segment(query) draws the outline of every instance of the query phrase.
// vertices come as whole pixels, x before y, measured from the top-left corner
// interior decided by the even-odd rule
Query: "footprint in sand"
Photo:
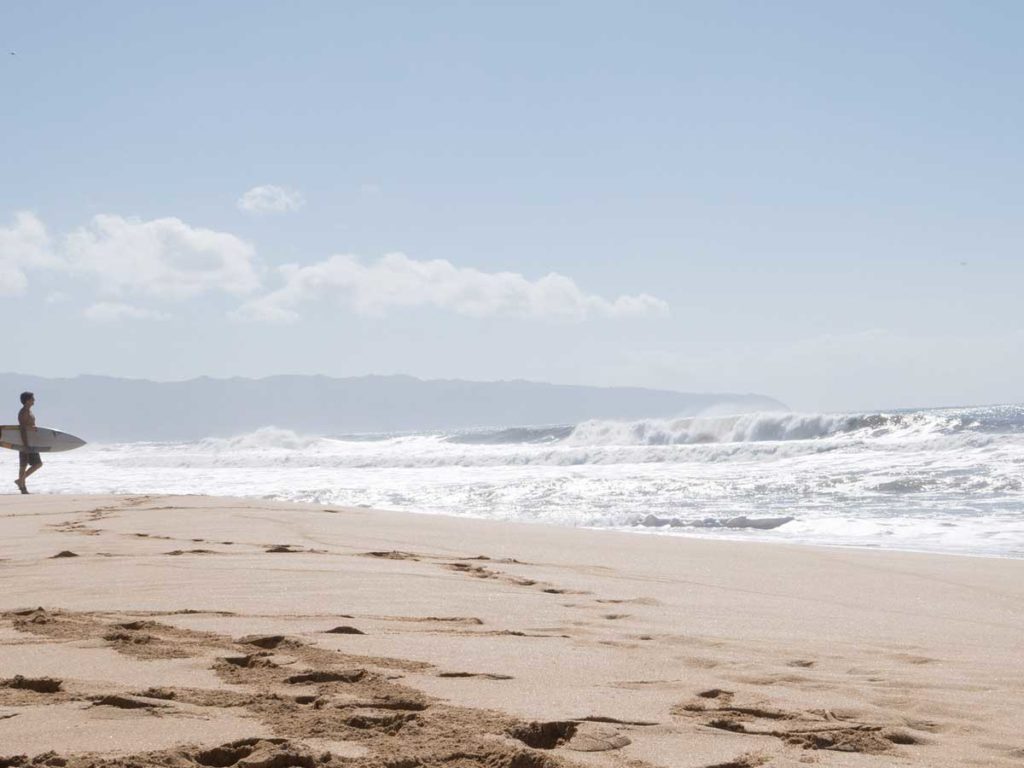
[[[632,743],[629,738],[607,726],[589,722],[567,721],[534,722],[512,729],[509,735],[534,749],[548,750],[562,748],[582,752],[593,752],[617,750]]]
[[[0,680],[0,687],[4,687],[12,689],[27,690],[39,693],[47,694],[59,692],[62,687],[63,681],[59,679],[46,677],[42,678],[28,678],[17,674],[15,677],[4,680]]]
[[[174,556],[178,556],[186,554],[217,554],[214,550],[202,549],[180,550],[174,550],[164,553],[165,555]]]
[[[394,550],[390,551],[375,551],[364,553],[364,557],[370,557],[379,559],[400,560],[419,561],[420,557],[412,553]]]
[[[269,650],[284,646],[296,646],[305,645],[302,641],[282,635],[250,635],[240,638],[237,643],[252,645],[264,649]]]
[[[106,706],[115,708],[132,710],[137,709],[154,710],[167,706],[151,702],[145,701],[126,696],[114,695],[103,695],[90,698],[93,706]]]
[[[515,679],[511,676],[502,674],[490,673],[454,672],[440,672],[436,675],[441,678],[472,678],[492,680],[510,680]]]
[[[359,635],[365,635],[364,632],[355,627],[346,625],[341,625],[325,631],[325,633],[336,634]]]
[[[289,684],[312,684],[338,682],[351,683],[360,682],[366,675],[366,669],[352,669],[337,671],[325,671],[319,670],[290,676],[284,680]]]
[[[893,751],[894,746],[922,743],[921,739],[891,725],[864,722],[826,710],[787,711],[753,700],[742,702],[733,691],[714,688],[698,693],[695,700],[675,707],[671,711],[674,716],[693,719],[706,727],[741,734],[775,737],[788,744],[806,749],[877,754],[886,754]]]

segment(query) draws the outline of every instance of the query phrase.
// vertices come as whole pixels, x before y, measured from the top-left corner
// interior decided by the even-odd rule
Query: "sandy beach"
[[[1010,766],[1024,763],[1024,561],[715,541],[211,497],[3,496],[0,507],[0,765],[265,766],[363,765],[540,768],[563,765],[710,768],[769,766]]]

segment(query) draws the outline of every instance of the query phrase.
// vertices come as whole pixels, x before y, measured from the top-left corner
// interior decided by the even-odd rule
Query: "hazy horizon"
[[[766,396],[744,393],[684,393],[667,390],[565,386],[522,381],[476,382],[461,380],[425,380],[402,376],[334,378],[319,376],[282,376],[262,378],[198,378],[177,382],[101,377],[52,379],[0,373],[0,390],[16,392],[28,388],[36,394],[36,414],[44,426],[70,431],[90,441],[183,440],[236,436],[271,427],[308,435],[415,432],[456,429],[513,428],[535,425],[573,425],[600,419],[625,421],[695,416],[715,409],[735,414],[763,411],[786,411],[786,405]]]
[[[763,392],[803,412],[864,411],[1020,401],[1024,343],[1017,288],[1024,280],[1022,194],[1024,108],[1012,98],[1024,60],[1017,36],[1024,10],[1018,3],[863,3],[854,6],[651,3],[638,8],[568,1],[535,6],[303,3],[232,2],[144,5],[113,2],[20,4],[6,8],[0,38],[0,86],[5,92],[0,198],[0,318],[11,331],[3,368],[45,376],[89,374],[157,380],[215,377],[410,375],[424,379],[517,380],[707,392]]]
[[[386,373],[374,372],[341,376],[319,373],[289,371],[251,376],[238,374],[221,376],[202,374],[178,378],[153,378],[141,376],[121,376],[103,373],[87,372],[63,375],[45,376],[24,371],[0,370],[0,376],[21,376],[37,378],[73,380],[82,377],[106,378],[153,383],[181,383],[198,380],[229,381],[234,378],[256,381],[281,377],[320,377],[337,380],[377,378],[408,378],[423,382],[461,382],[479,384],[521,383],[543,385],[555,387],[588,387],[598,389],[635,389],[683,394],[738,395],[754,395],[776,400],[784,404],[787,410],[796,412],[859,413],[979,407],[1021,404],[1024,400],[1018,399],[961,402],[912,403],[897,405],[883,405],[859,408],[803,409],[791,406],[787,401],[771,392],[745,391],[726,392],[711,390],[688,390],[670,387],[621,384],[584,384],[567,381],[548,381],[537,379],[511,377],[496,379],[484,379],[440,376],[436,377],[418,376],[407,373]]]
[[[119,376],[101,373],[84,372],[60,376],[46,376],[24,371],[12,371],[0,370],[0,376],[20,376],[53,380],[72,380],[80,378],[93,378],[112,379],[150,383],[181,383],[200,380],[227,381],[238,379],[259,381],[276,378],[325,378],[335,380],[382,378],[410,379],[424,383],[437,382],[459,382],[479,384],[523,383],[557,387],[584,387],[598,389],[633,389],[669,392],[684,394],[750,394],[772,398],[771,393],[751,392],[688,392],[684,390],[664,387],[620,385],[593,385],[523,378],[480,379],[456,377],[425,377],[404,373],[379,373],[375,372],[345,376],[334,376],[327,374],[303,372],[285,372],[254,376],[236,375],[217,376],[202,374],[180,378],[154,378],[135,376]]]

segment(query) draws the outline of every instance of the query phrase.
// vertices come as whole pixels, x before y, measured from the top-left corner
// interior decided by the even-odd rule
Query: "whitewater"
[[[144,493],[228,495],[677,535],[925,551],[1024,558],[1024,405],[862,414],[760,413],[627,422],[593,421],[580,424],[424,434],[315,436],[269,427],[244,435],[182,443],[135,443],[92,445],[73,453],[51,456],[39,488],[58,493]]]

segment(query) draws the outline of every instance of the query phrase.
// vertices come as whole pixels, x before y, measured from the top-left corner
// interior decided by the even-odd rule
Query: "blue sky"
[[[431,378],[526,378],[558,382],[764,392],[801,409],[852,409],[1019,400],[1024,332],[1018,295],[1024,274],[1024,170],[1021,29],[1024,8],[1016,3],[258,3],[46,3],[7,3],[0,10],[0,315],[10,332],[1,369],[46,375],[105,374],[166,379],[294,372],[351,375],[400,372]]]

